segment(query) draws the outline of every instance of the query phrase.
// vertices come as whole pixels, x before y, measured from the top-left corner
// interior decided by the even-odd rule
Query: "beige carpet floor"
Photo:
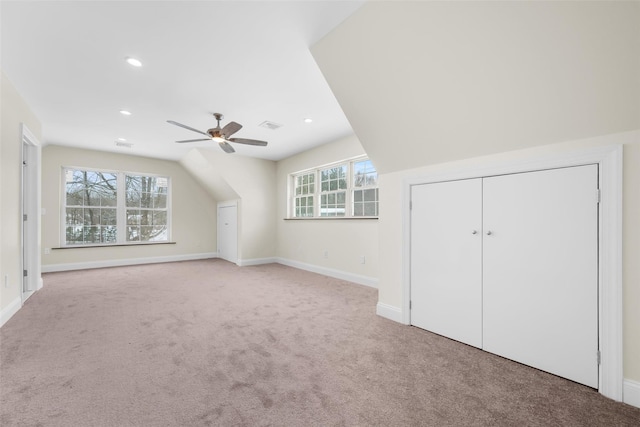
[[[640,426],[640,409],[606,399],[591,389],[413,327],[404,326],[375,315],[377,290],[276,264],[241,268],[221,260],[196,261],[44,274],[45,287],[33,296],[17,314],[0,329],[0,426],[531,426]]]

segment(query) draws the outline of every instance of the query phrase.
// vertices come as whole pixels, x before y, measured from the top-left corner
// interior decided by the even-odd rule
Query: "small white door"
[[[598,206],[597,201],[598,165],[583,166],[485,178],[483,188],[484,207],[483,270],[483,349],[595,388],[598,388]]]
[[[217,229],[218,239],[218,253],[219,257],[236,264],[238,259],[237,255],[238,247],[237,242],[238,238],[237,227],[237,205],[220,205],[218,208],[218,225]]]
[[[482,179],[465,180],[412,186],[411,235],[411,324],[477,347],[482,347],[482,233]]]

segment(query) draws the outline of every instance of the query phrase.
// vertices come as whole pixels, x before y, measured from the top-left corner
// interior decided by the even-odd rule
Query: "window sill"
[[[114,244],[92,245],[73,245],[58,247],[50,248],[53,250],[80,249],[89,248],[100,248],[123,247],[135,246],[158,245],[170,245],[177,244],[177,242],[140,242],[138,243],[132,243]]]
[[[304,221],[323,220],[321,221],[328,220],[378,220],[378,217],[302,217],[298,218],[283,218],[283,220],[288,221]]]

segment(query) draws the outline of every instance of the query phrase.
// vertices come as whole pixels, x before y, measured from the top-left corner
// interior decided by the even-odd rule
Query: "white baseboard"
[[[625,379],[623,382],[623,402],[632,406],[640,408],[640,383],[632,380]]]
[[[292,267],[320,274],[340,279],[375,288],[378,288],[378,279],[366,276],[359,275],[342,271],[319,266],[300,262],[298,261],[282,258],[275,258],[275,262]]]
[[[0,311],[0,328],[20,309],[22,305],[20,296],[12,301],[9,305]]]
[[[399,323],[403,323],[402,316],[402,312],[400,308],[383,303],[378,302],[376,306],[376,314],[380,316],[394,321]]]
[[[273,257],[269,257],[271,258],[258,258],[250,259],[238,260],[237,265],[242,267],[243,266],[264,265],[262,264],[278,263],[277,258]]]
[[[42,273],[89,269],[133,265],[182,261],[217,258],[219,253],[213,252],[211,253],[202,253],[153,257],[140,258],[122,259],[106,260],[86,262],[77,263],[59,264],[42,265]]]

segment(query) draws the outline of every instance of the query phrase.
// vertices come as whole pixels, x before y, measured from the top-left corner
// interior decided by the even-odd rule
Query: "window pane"
[[[126,206],[129,207],[139,207],[140,205],[140,201],[141,195],[139,190],[135,189],[127,189],[126,196]]]
[[[139,241],[140,239],[140,231],[139,226],[128,226],[127,229],[127,241]]]
[[[95,208],[85,208],[84,211],[84,226],[99,225],[100,223],[100,209]]]
[[[136,225],[140,224],[140,211],[136,210],[127,210],[127,225]]]
[[[377,197],[376,198],[377,190],[378,189],[367,189],[369,190],[364,190],[364,200],[367,201],[376,201]]]
[[[166,211],[155,211],[153,214],[153,225],[167,225],[167,215]]]
[[[361,204],[355,204],[354,207],[354,216],[362,216],[363,214],[363,205]]]
[[[83,224],[84,222],[84,218],[83,209],[81,208],[68,208],[66,211],[66,216],[65,223],[68,224]]]
[[[156,194],[154,197],[154,202],[153,207],[156,209],[166,209],[167,207],[167,195],[165,194]]]
[[[367,216],[376,216],[378,215],[377,208],[377,203],[365,203],[364,206],[364,215]]]

